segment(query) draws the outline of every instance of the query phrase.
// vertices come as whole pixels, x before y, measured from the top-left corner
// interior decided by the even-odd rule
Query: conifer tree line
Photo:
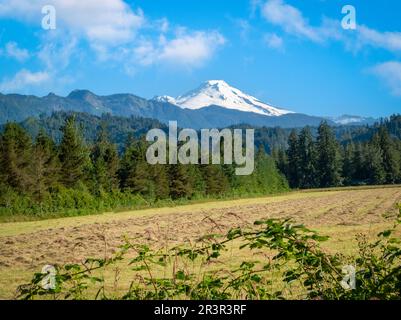
[[[128,139],[124,152],[120,154],[114,144],[109,141],[106,125],[101,127],[95,142],[89,145],[85,141],[82,135],[82,129],[77,126],[74,115],[67,118],[61,129],[62,135],[61,142],[56,144],[42,129],[34,140],[18,123],[8,123],[0,135],[0,215],[31,214],[51,214],[55,213],[64,215],[103,211],[120,207],[125,208],[153,204],[159,201],[172,201],[195,198],[275,193],[287,190],[288,184],[285,178],[277,169],[274,160],[260,149],[256,156],[254,173],[250,176],[235,176],[235,165],[149,165],[145,157],[148,144],[145,140],[132,137]]]
[[[364,185],[376,185],[401,183],[401,141],[396,137],[391,136],[386,124],[381,125],[373,136],[368,141],[360,142],[351,140],[342,145],[336,140],[333,129],[324,121],[319,127],[316,139],[312,136],[311,128],[305,127],[298,134],[294,129],[289,136],[287,149],[280,148],[273,151],[273,155],[279,168],[286,176],[291,188],[321,188],[341,186]]]

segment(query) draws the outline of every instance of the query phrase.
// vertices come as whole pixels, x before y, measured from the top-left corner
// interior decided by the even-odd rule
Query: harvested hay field
[[[76,217],[51,220],[0,224],[0,299],[12,298],[17,285],[29,280],[34,272],[39,271],[44,264],[61,264],[80,261],[85,258],[110,256],[126,237],[135,241],[148,244],[155,248],[169,247],[186,242],[191,242],[206,234],[223,234],[233,227],[250,225],[256,220],[272,218],[290,218],[332,238],[325,245],[328,250],[352,253],[356,246],[355,237],[359,234],[374,235],[391,224],[398,212],[396,205],[401,202],[401,187],[387,188],[350,189],[327,191],[296,192],[272,197],[203,203],[170,208],[150,209],[129,212],[111,213],[96,216]]]

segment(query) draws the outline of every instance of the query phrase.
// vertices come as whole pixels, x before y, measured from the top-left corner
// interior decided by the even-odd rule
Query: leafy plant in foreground
[[[338,254],[332,255],[321,249],[320,244],[328,239],[301,225],[295,225],[289,220],[270,220],[256,221],[253,227],[248,229],[234,228],[223,237],[216,235],[209,235],[201,238],[194,246],[178,246],[168,250],[153,251],[146,245],[134,244],[127,240],[114,257],[106,259],[88,259],[82,264],[67,265],[57,268],[56,287],[51,290],[44,290],[41,283],[45,275],[40,273],[35,275],[30,283],[18,288],[18,299],[48,298],[53,299],[192,299],[212,300],[217,299],[290,299],[294,298],[313,299],[401,299],[401,247],[399,238],[394,236],[401,221],[397,220],[394,228],[380,233],[375,241],[370,243],[360,236],[358,256],[348,257]],[[133,274],[133,279],[128,290],[122,293],[111,293],[107,288],[104,277],[98,276],[99,271],[126,261],[127,258]],[[241,252],[246,250],[264,257],[261,261],[245,260],[236,266],[225,266],[225,257],[232,247],[238,245]],[[353,264],[355,268],[356,287],[352,289],[343,288],[342,280],[344,279],[343,266]],[[209,268],[219,263],[223,264],[223,268]],[[161,268],[164,272],[158,272]]]

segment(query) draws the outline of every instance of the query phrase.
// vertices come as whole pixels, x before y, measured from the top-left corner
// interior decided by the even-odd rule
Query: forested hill
[[[378,132],[381,127],[385,127],[390,135],[391,136],[398,139],[401,139],[401,115],[399,114],[397,115],[393,115],[386,119],[382,119],[381,121],[376,123],[372,126],[366,126],[360,127],[348,128],[349,132],[344,130],[342,138],[343,141],[346,142],[351,140],[355,142],[365,142],[369,140]]]
[[[31,117],[20,123],[22,127],[26,129],[34,139],[42,128],[55,142],[60,142],[62,135],[60,128],[64,125],[66,119],[72,114],[74,114],[78,125],[82,128],[85,140],[89,143],[94,142],[102,126],[105,125],[111,141],[117,145],[119,150],[123,150],[128,137],[131,135],[138,137],[144,135],[149,130],[153,128],[159,128],[167,130],[167,126],[157,120],[133,116],[129,117],[124,117],[114,116],[107,114],[101,116],[97,116],[86,113],[65,112],[59,111],[49,116],[43,115],[38,118]],[[352,142],[356,143],[369,141],[378,131],[381,126],[385,126],[392,137],[401,139],[401,115],[394,115],[389,118],[370,126],[366,125],[362,126],[341,126],[333,127],[334,133],[340,144],[346,145]],[[265,127],[260,127],[255,129],[255,142],[257,146],[263,146],[268,154],[276,149],[287,148],[288,140],[291,133],[292,129],[276,127],[271,128]],[[312,137],[316,137],[318,133],[318,127],[311,127]],[[234,126],[228,128],[239,128],[246,129],[255,127],[246,125]],[[302,129],[298,128],[295,132],[299,133]],[[4,125],[1,125],[0,131],[3,131]]]
[[[133,136],[137,138],[146,134],[146,132],[153,128],[159,128],[163,129],[168,128],[157,120],[133,116],[129,117],[120,117],[107,114],[100,116],[91,115],[86,113],[64,112],[55,112],[50,116],[43,115],[38,118],[30,117],[19,124],[30,134],[32,138],[36,138],[40,130],[44,130],[56,143],[60,143],[62,136],[62,131],[61,129],[64,125],[67,118],[74,114],[77,125],[81,128],[84,138],[87,143],[92,144],[96,139],[103,125],[107,131],[111,142],[117,145],[120,152],[124,147],[129,137]],[[1,125],[0,131],[3,131],[5,125]]]
[[[97,116],[86,113],[67,112],[61,111],[52,113],[49,117],[44,114],[37,118],[31,117],[19,123],[30,135],[33,138],[35,138],[42,129],[57,143],[61,142],[62,134],[61,129],[69,116],[74,115],[76,123],[82,130],[83,137],[88,144],[92,144],[95,140],[103,126],[107,129],[108,135],[111,142],[117,145],[119,152],[123,151],[129,136],[139,137],[145,135],[147,131],[153,128],[159,128],[163,130],[168,130],[167,126],[157,120],[133,116],[129,117],[121,117],[108,114]],[[255,134],[256,146],[262,145],[269,154],[275,148],[285,147],[291,130],[277,127],[275,128],[268,128],[265,127],[256,129]],[[243,128],[241,129],[252,128],[249,126],[243,125],[229,128]],[[4,130],[4,125],[0,125],[0,133]]]
[[[255,155],[255,170],[249,176],[239,176],[235,174],[236,164],[220,165],[198,164],[184,165],[180,164],[150,165],[146,158],[147,143],[140,139],[128,136],[132,133],[139,135],[160,124],[151,120],[132,118],[128,119],[111,117],[89,117],[84,114],[69,115],[58,113],[49,118],[26,120],[23,125],[30,127],[31,131],[37,131],[42,126],[61,138],[57,143],[42,131],[33,139],[21,125],[14,123],[7,123],[0,134],[0,219],[13,219],[17,216],[44,217],[73,215],[109,211],[119,209],[129,209],[154,205],[171,205],[172,201],[181,201],[220,197],[231,197],[277,193],[289,190],[287,182],[277,169],[274,160],[261,150]],[[118,153],[115,145],[109,141],[109,128],[113,137],[126,147]],[[95,140],[89,143],[83,139],[84,128],[88,138]],[[95,139],[90,136],[97,132]]]
[[[364,143],[370,141],[379,130],[384,126],[391,137],[401,140],[401,115],[393,115],[388,118],[383,119],[372,125],[362,125],[336,126],[332,127],[336,139],[341,145],[345,146],[351,143]],[[292,129],[276,127],[272,128],[264,127],[260,127],[255,129],[255,142],[257,146],[262,145],[269,154],[274,150],[288,147],[288,140],[292,131],[298,134],[302,131],[302,128],[296,128]],[[318,137],[318,126],[314,127],[310,127],[310,131],[313,138]],[[242,126],[233,126],[229,128],[255,128],[251,126],[244,125]]]

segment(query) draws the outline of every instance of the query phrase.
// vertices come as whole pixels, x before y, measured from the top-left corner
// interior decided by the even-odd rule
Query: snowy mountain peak
[[[223,80],[208,80],[210,81],[206,81],[203,85],[204,86],[216,86],[217,88],[222,87],[220,88],[227,87],[231,87]]]
[[[222,80],[210,80],[205,82],[199,87],[175,99],[171,97],[165,96],[154,98],[160,102],[168,102],[185,109],[199,109],[211,106],[216,106],[246,112],[250,112],[270,116],[279,116],[293,112],[274,107],[261,101],[254,97],[244,93],[240,90],[230,86],[229,84]]]
[[[166,95],[162,96],[158,96],[154,97],[153,101],[154,100],[158,102],[167,103],[168,103],[176,105],[176,99],[170,96]]]

